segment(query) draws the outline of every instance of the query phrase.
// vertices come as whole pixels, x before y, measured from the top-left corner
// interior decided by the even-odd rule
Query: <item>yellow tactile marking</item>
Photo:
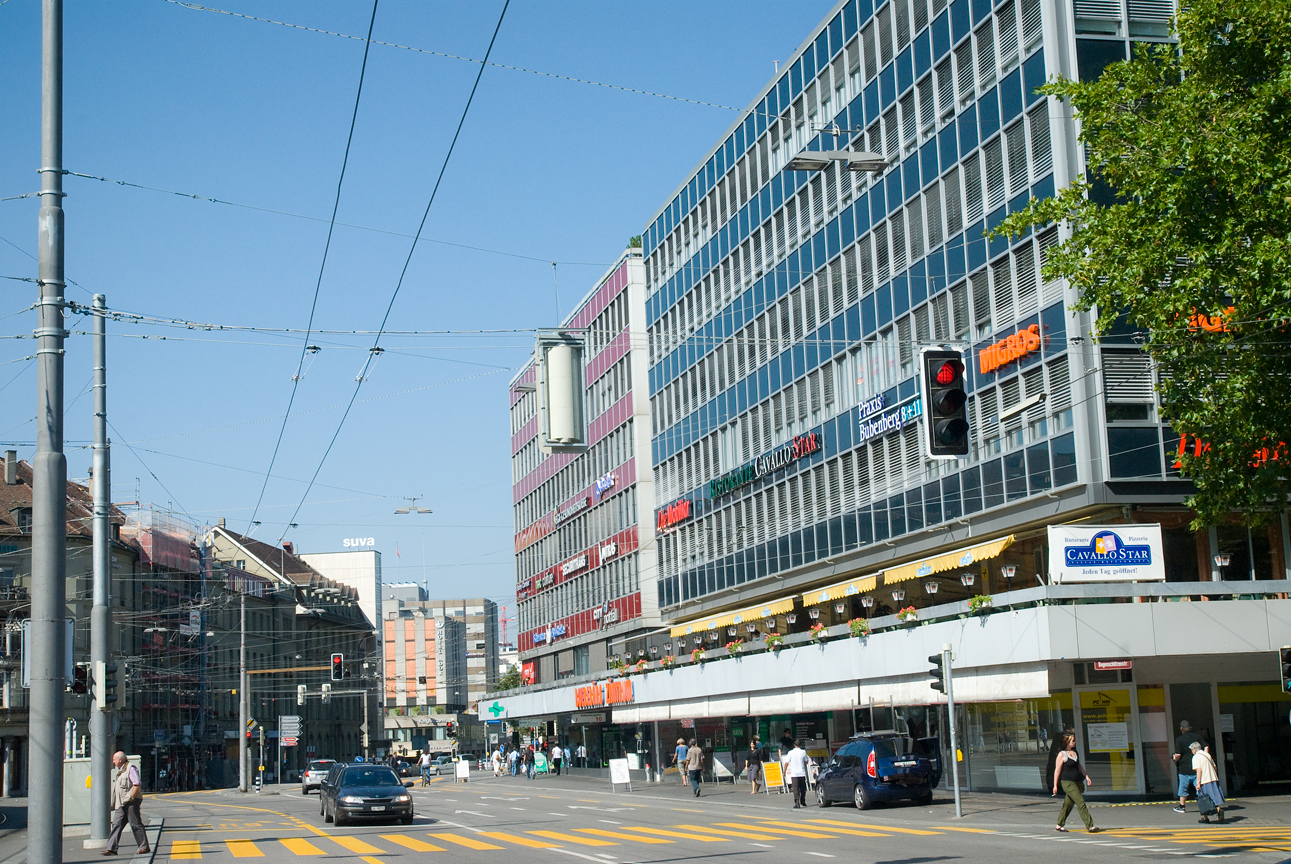
[[[200,841],[192,840],[176,840],[171,845],[171,851],[170,858],[175,859],[202,859],[202,854]]]

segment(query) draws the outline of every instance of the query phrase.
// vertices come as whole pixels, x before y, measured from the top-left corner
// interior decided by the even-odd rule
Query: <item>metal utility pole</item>
[[[28,861],[32,864],[62,864],[63,695],[65,684],[64,620],[66,616],[66,462],[63,450],[63,382],[64,226],[62,204],[62,0],[42,0],[41,204],[38,220],[37,448],[33,463],[31,622],[29,757]]]
[[[240,668],[238,693],[239,697],[239,791],[243,793],[248,792],[248,748],[247,744],[248,700],[247,693],[248,677],[246,667],[246,596],[244,591],[240,598]]]
[[[953,692],[952,653],[952,645],[944,642],[942,651],[948,711],[948,727],[950,738],[952,773],[956,818],[962,818],[962,806],[959,780],[958,757],[959,752],[955,726],[955,704]]]
[[[90,632],[91,668],[97,670],[112,662],[112,625],[110,599],[111,558],[110,495],[110,443],[107,436],[106,327],[106,306],[104,294],[96,294],[93,299],[94,403],[93,496],[93,601]],[[107,839],[110,819],[111,728],[109,710],[106,706],[100,710],[97,697],[90,705],[90,734],[91,738],[90,847],[95,847]]]

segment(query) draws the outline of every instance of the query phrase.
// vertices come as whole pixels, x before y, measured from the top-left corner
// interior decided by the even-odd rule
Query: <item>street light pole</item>
[[[62,860],[63,693],[65,688],[66,548],[66,460],[63,451],[63,389],[64,219],[62,207],[62,0],[42,0],[41,206],[38,217],[37,448],[33,461],[31,624],[29,747],[28,861],[32,864],[59,864]]]
[[[93,299],[94,355],[93,544],[93,605],[91,611],[91,663],[97,687],[105,686],[106,675],[99,679],[100,664],[110,664],[112,651],[110,591],[111,565],[110,501],[110,444],[107,436],[106,357],[106,307],[104,294],[95,294]],[[99,708],[99,703],[107,694],[96,694],[90,705],[90,733],[91,737],[90,846],[95,847],[106,844],[111,813],[110,806],[111,738],[109,709],[105,700]]]
[[[248,678],[246,667],[246,595],[244,589],[240,597],[240,635],[239,688],[239,792],[248,792],[248,773],[247,718],[248,698],[247,692]]]
[[[955,722],[955,703],[953,691],[953,679],[952,666],[953,652],[951,643],[945,643],[942,650],[948,712],[948,728],[950,740],[952,772],[956,818],[962,818],[962,806],[959,780],[958,749]]]

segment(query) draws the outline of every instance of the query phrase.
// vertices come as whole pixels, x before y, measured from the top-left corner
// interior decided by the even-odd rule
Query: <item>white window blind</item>
[[[1104,387],[1104,394],[1107,402],[1128,403],[1149,403],[1153,401],[1153,384],[1149,357],[1145,354],[1137,351],[1130,353],[1104,352],[1102,356]]]

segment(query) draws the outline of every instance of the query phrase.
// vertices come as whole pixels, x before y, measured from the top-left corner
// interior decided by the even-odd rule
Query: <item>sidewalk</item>
[[[1062,799],[1045,796],[992,793],[961,793],[963,820],[955,821],[952,791],[943,787],[937,790],[931,807],[908,805],[879,806],[860,815],[850,804],[839,802],[826,809],[811,807],[815,813],[851,813],[869,822],[925,826],[950,824],[988,829],[1025,828],[1051,830]],[[615,788],[614,796],[685,803],[687,807],[736,807],[754,810],[785,811],[792,809],[791,795],[778,793],[751,795],[748,783],[703,783],[700,798],[693,797],[689,784],[683,787],[674,777],[664,782],[632,783],[632,791],[621,785]],[[1177,800],[1151,801],[1112,799],[1098,800],[1096,796],[1086,799],[1096,823],[1103,827],[1153,827],[1173,829],[1197,825],[1198,814],[1195,802],[1189,799],[1186,814],[1173,812]],[[607,780],[573,776],[540,776],[529,782],[521,777],[494,778],[490,772],[473,772],[469,785],[524,794],[524,790],[612,795]],[[1264,826],[1291,825],[1291,796],[1281,795],[1229,799],[1226,809],[1231,825]],[[437,791],[447,788],[436,783]]]

